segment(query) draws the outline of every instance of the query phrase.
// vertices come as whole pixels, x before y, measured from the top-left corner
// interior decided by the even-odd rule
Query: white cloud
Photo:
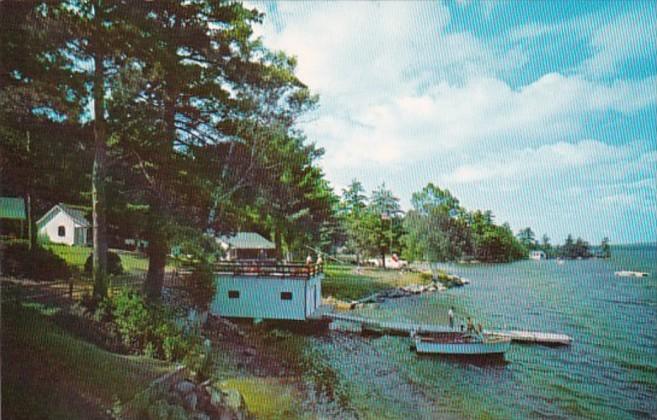
[[[365,164],[387,165],[414,162],[429,155],[452,156],[459,151],[484,150],[498,150],[503,147],[515,149],[557,141],[572,141],[582,136],[584,119],[591,114],[611,111],[628,114],[656,103],[653,88],[656,82],[654,77],[638,81],[603,84],[593,83],[577,77],[567,77],[557,74],[550,74],[518,90],[513,89],[503,82],[488,78],[473,79],[463,86],[440,83],[421,95],[405,95],[355,111],[347,117],[331,114],[323,115],[305,128],[310,138],[319,138],[328,151],[324,160],[329,174]]]
[[[558,177],[564,179],[564,171],[578,171],[580,177],[588,177],[598,178],[600,169],[605,171],[605,180],[613,179],[614,175],[628,175],[627,167],[618,167],[622,162],[629,163],[643,162],[639,170],[647,171],[645,157],[651,156],[650,152],[646,153],[634,144],[619,146],[609,145],[596,140],[584,140],[576,143],[559,142],[534,148],[526,148],[508,153],[496,154],[472,163],[460,165],[450,174],[444,178],[449,184],[472,183],[493,180],[506,180],[511,179],[523,185],[531,178]],[[609,164],[613,164],[614,168],[608,168]]]
[[[333,185],[340,186],[357,176],[369,189],[385,180],[403,200],[430,180],[452,189],[468,208],[487,207],[515,226],[537,225],[539,232],[562,227],[559,238],[575,225],[584,224],[583,233],[615,231],[630,238],[636,229],[624,234],[621,228],[610,226],[619,215],[621,204],[631,205],[634,216],[657,210],[654,134],[646,129],[655,123],[644,119],[645,109],[654,109],[657,101],[655,66],[624,74],[623,64],[655,55],[655,21],[632,13],[615,18],[603,13],[576,16],[562,21],[528,23],[501,35],[489,34],[484,39],[468,31],[454,30],[450,8],[439,2],[280,2],[270,5],[272,11],[258,31],[267,46],[298,56],[298,76],[320,96],[320,109],[301,127],[310,139],[327,150],[321,163]],[[495,12],[479,3],[464,0],[455,7],[480,7],[479,18]],[[627,144],[616,129],[637,133],[638,141]],[[625,142],[624,147],[597,140],[580,140],[600,136],[607,142]],[[599,124],[610,129],[608,136],[599,128]],[[655,227],[654,221],[641,226]],[[578,201],[578,206],[563,205]]]
[[[657,52],[657,21],[650,11],[643,10],[639,13],[627,13],[618,17],[612,21],[595,29],[591,38],[590,45],[593,50],[593,55],[581,64],[580,72],[594,77],[618,74],[619,66],[630,60],[640,58],[650,58],[654,61],[654,57]]]
[[[376,103],[393,95],[413,93],[421,86],[433,82],[437,77],[455,80],[465,80],[472,75],[489,75],[521,65],[525,60],[518,50],[502,51],[487,44],[469,32],[448,32],[446,29],[451,17],[447,6],[437,2],[416,2],[412,3],[394,2],[325,2],[304,3],[300,2],[277,2],[277,10],[259,31],[269,47],[285,51],[298,57],[298,76],[321,95],[324,107],[330,107],[339,100],[341,110],[346,103],[351,110]],[[276,19],[286,22],[280,29],[276,24]]]

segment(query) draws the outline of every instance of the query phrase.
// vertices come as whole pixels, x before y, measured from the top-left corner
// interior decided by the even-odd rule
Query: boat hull
[[[494,342],[451,343],[429,341],[418,338],[415,341],[416,352],[424,354],[435,354],[448,355],[471,356],[502,355],[510,348],[511,340],[498,340]]]

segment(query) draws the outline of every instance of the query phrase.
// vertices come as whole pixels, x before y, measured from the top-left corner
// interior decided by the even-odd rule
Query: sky
[[[319,163],[338,194],[355,177],[370,191],[383,183],[401,199],[402,208],[409,209],[411,194],[431,182],[450,190],[467,209],[492,209],[498,223],[509,222],[514,231],[530,225],[539,238],[545,233],[557,244],[570,233],[596,243],[607,235],[613,243],[657,242],[657,2],[647,1],[513,1],[503,2],[462,0],[447,2],[249,2],[266,15],[256,31],[266,46],[298,58],[297,75],[321,99],[317,110],[304,116],[299,124],[310,140],[326,150]]]

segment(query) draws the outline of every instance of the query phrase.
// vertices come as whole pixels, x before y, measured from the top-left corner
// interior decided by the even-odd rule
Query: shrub
[[[30,249],[28,241],[19,240],[7,243],[3,245],[2,256],[2,273],[9,276],[25,277],[40,281],[60,279],[67,279],[71,277],[71,271],[65,260],[55,254],[49,250],[39,246]]]
[[[107,255],[107,270],[108,274],[115,275],[120,275],[124,273],[122,262],[119,255],[115,252],[109,251]],[[93,251],[87,259],[84,266],[84,272],[89,275],[92,273],[93,261]]]
[[[200,342],[196,341],[192,346],[183,359],[183,363],[194,377],[195,381],[202,382],[210,377],[214,363],[212,355],[211,346],[209,343],[201,344]]]
[[[113,297],[113,318],[124,342],[134,353],[143,354],[154,357],[174,361],[182,359],[189,350],[189,341],[182,334],[181,328],[176,324],[172,313],[162,306],[148,304],[139,293],[131,290],[125,290]]]
[[[207,263],[202,263],[195,266],[189,278],[190,288],[190,293],[193,303],[199,310],[203,311],[207,310],[216,292],[216,288],[215,284],[213,271],[211,265]]]
[[[147,343],[144,341],[146,330],[150,327],[151,317],[143,299],[137,292],[129,291],[123,291],[113,297],[114,310],[113,315],[119,331],[126,345],[137,350],[142,350]]]

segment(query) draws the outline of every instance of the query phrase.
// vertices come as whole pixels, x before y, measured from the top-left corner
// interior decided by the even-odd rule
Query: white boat
[[[618,271],[614,273],[616,276],[625,277],[646,277],[650,274],[646,272],[628,271]]]
[[[441,334],[430,336],[416,336],[415,341],[416,349],[417,353],[462,356],[496,356],[503,355],[510,347],[511,339],[506,337],[487,336],[483,337],[467,334],[459,334]]]

